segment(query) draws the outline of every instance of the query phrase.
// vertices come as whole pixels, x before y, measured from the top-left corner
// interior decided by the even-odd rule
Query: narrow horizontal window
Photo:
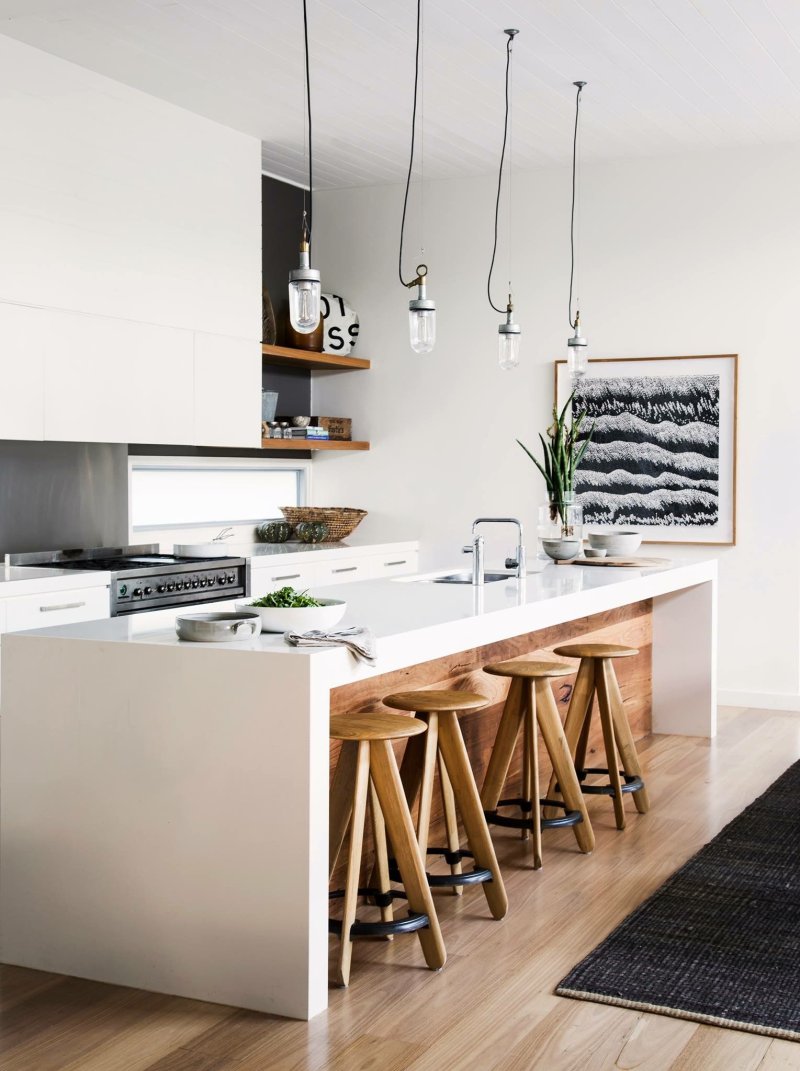
[[[279,507],[303,504],[304,470],[288,468],[216,466],[133,466],[131,473],[131,524],[134,529],[167,528],[183,526],[248,524],[281,515]]]

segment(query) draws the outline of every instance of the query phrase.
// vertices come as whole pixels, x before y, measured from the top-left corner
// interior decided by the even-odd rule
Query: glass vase
[[[562,501],[551,501],[546,505],[540,506],[539,511],[538,535],[540,539],[554,539],[565,538],[582,540],[583,534],[583,517],[582,508],[574,492],[565,492]]]

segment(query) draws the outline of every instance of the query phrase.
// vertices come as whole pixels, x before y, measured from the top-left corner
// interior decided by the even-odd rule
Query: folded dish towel
[[[345,629],[326,632],[319,630],[313,630],[303,633],[288,632],[284,634],[285,642],[295,647],[306,646],[322,647],[329,646],[346,646],[357,659],[374,665],[376,659],[376,648],[375,639],[371,631],[364,627],[355,626]]]

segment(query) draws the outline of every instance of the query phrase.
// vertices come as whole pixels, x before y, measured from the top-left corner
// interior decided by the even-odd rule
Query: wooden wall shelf
[[[369,359],[308,351],[273,345],[262,344],[263,363],[281,367],[293,367],[299,369],[341,371],[369,369],[371,365]]]
[[[330,450],[365,451],[370,449],[370,443],[366,441],[320,440],[295,439],[291,440],[283,439],[267,439],[262,441],[262,449],[276,452],[285,451],[311,451]]]

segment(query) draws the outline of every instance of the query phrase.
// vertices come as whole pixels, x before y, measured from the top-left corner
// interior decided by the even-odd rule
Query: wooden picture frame
[[[585,381],[608,380],[608,388],[592,382],[583,407],[603,420],[606,443],[592,455],[591,445],[579,472],[593,462],[598,467],[587,476],[582,493],[580,479],[576,480],[576,491],[583,500],[587,526],[597,530],[622,525],[639,529],[648,543],[678,543],[687,545],[732,546],[736,541],[738,354],[654,357],[604,358],[589,360]],[[690,410],[697,400],[710,407],[716,398],[716,420],[675,420],[679,426],[692,423],[692,432],[686,431],[687,440],[694,434],[703,435],[703,450],[713,452],[716,445],[716,478],[709,472],[686,473],[683,457],[677,467],[654,473],[664,449],[657,440],[667,432],[657,432],[653,420],[653,439],[648,438],[647,422],[626,411],[628,425],[616,441],[610,438],[614,433],[614,421],[622,414],[602,411],[612,406],[619,394],[631,393],[633,407],[638,403],[640,389],[634,381],[642,379],[645,392],[652,382],[652,390],[644,395],[648,411],[680,402],[679,408]],[[566,360],[554,361],[554,396],[559,409],[568,399],[571,387]],[[615,450],[630,455],[633,442],[639,461],[635,470],[615,467]],[[652,519],[663,508],[674,508],[672,523],[659,524]],[[680,451],[680,433],[674,432],[672,453]],[[663,505],[663,498],[672,495],[670,506]],[[648,491],[654,504],[644,503]],[[687,480],[686,487],[679,486],[681,477]],[[669,488],[660,484],[664,480],[670,481]],[[692,524],[693,517],[706,518]],[[670,385],[669,380],[684,381]]]

